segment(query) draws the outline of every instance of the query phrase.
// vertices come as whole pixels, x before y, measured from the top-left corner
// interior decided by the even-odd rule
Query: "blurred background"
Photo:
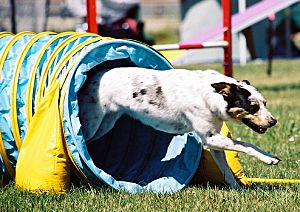
[[[182,41],[188,41],[200,32],[210,29],[222,21],[222,9],[220,0],[103,0],[101,1],[97,0],[97,12],[99,27],[99,34],[106,36],[137,39],[150,45],[157,44],[176,43]],[[268,59],[271,53],[273,58],[298,58],[300,55],[300,3],[295,3],[257,22],[246,27],[239,33],[233,34],[233,58],[234,62],[244,64],[248,61],[258,61]],[[32,31],[36,32],[47,31],[53,31],[57,32],[68,31],[84,31],[88,28],[85,23],[86,11],[86,4],[85,0],[0,0],[0,31],[11,31],[15,33],[23,31]],[[222,61],[222,49],[207,49],[205,50],[193,50],[194,53],[174,60],[174,64],[181,65],[218,62]],[[262,1],[260,0],[241,0],[237,1],[232,1],[232,14],[238,13],[242,8],[246,9]],[[245,41],[241,42],[241,35]]]

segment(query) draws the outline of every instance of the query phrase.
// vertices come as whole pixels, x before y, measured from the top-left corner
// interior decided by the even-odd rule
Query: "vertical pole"
[[[286,58],[292,57],[291,56],[291,38],[290,40],[291,36],[291,19],[290,12],[291,14],[290,8],[286,8],[284,11],[284,18],[285,38],[286,54]]]
[[[86,31],[98,34],[98,26],[97,21],[96,4],[96,0],[88,0],[86,1],[87,13],[87,18],[88,30]]]
[[[42,30],[45,31],[47,30],[48,19],[49,15],[49,11],[50,7],[49,9],[50,4],[50,0],[46,0],[45,5],[45,16]]]
[[[232,77],[233,73],[232,56],[232,46],[231,27],[231,0],[222,0],[223,18],[223,26],[224,36],[224,40],[228,42],[228,46],[225,48],[224,49],[224,57],[223,61],[224,69],[224,73],[227,77],[228,76]]]
[[[239,59],[240,65],[246,65],[247,61],[247,45],[245,35],[241,32],[240,31],[238,35],[239,37]],[[246,0],[239,0],[238,3],[238,9],[239,13],[241,13],[245,12],[246,8]]]
[[[10,0],[11,12],[11,30],[15,35],[17,32],[16,17],[16,7],[15,0]]]
[[[274,27],[275,14],[270,14],[268,17],[269,27],[268,25],[267,36],[268,56],[268,63],[267,72],[268,76],[271,76],[272,72],[272,63],[274,47],[274,31],[275,25]]]

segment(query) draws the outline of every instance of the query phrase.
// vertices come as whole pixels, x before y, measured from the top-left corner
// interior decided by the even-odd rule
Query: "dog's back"
[[[89,80],[87,88],[88,92],[82,93],[83,97],[79,97],[79,101],[84,102],[83,108],[80,108],[81,119],[85,126],[84,128],[89,127],[86,131],[87,137],[91,137],[98,128],[110,128],[110,123],[109,127],[100,125],[104,118],[106,122],[111,122],[111,119],[117,119],[121,114],[125,113],[140,121],[157,129],[171,133],[183,133],[191,131],[193,127],[189,120],[194,116],[201,120],[212,119],[215,114],[213,111],[226,106],[221,104],[226,104],[221,96],[215,93],[213,87],[209,84],[217,79],[224,78],[224,76],[214,71],[191,71],[180,69],[161,71],[157,71],[149,69],[132,67],[128,68],[115,68],[108,71],[95,73]],[[212,108],[216,104],[218,108]],[[84,122],[89,122],[85,125]]]
[[[137,102],[138,104],[144,103],[156,105],[158,107],[162,107],[162,104],[169,104],[170,107],[173,104],[182,102],[182,106],[191,101],[191,98],[196,99],[200,99],[207,96],[207,93],[211,94],[214,90],[211,84],[214,82],[224,80],[225,76],[214,71],[192,71],[181,69],[176,69],[161,71],[156,71],[149,69],[133,67],[128,68],[118,68],[112,69],[105,73],[101,78],[100,87],[101,93],[104,92],[106,98],[115,99],[116,102],[127,102],[126,100]],[[124,105],[122,106],[126,107],[128,106]],[[180,105],[176,105],[178,108]]]

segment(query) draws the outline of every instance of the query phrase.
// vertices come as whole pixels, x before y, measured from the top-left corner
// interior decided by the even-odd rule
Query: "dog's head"
[[[275,125],[277,122],[276,120],[266,108],[266,101],[264,98],[248,81],[244,80],[245,81],[237,81],[237,83],[220,82],[212,84],[212,87],[215,88],[216,92],[222,95],[224,99],[227,103],[227,112],[230,117],[235,120],[242,122],[255,131],[259,133],[265,133],[267,129]]]

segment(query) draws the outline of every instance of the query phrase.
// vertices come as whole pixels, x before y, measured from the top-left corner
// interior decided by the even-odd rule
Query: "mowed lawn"
[[[266,184],[254,185],[241,191],[232,190],[226,187],[202,186],[187,187],[174,194],[155,194],[151,193],[131,194],[106,188],[98,189],[72,186],[69,193],[59,196],[52,194],[35,195],[30,193],[17,191],[12,184],[0,190],[0,211],[300,211],[300,184],[287,185],[281,184],[276,185]],[[243,140],[252,142],[267,151],[281,158],[282,162],[276,166],[268,166],[244,154],[240,154],[242,164],[247,177],[276,178],[300,179],[300,61],[289,60],[287,61],[275,61],[271,78],[266,75],[266,64],[249,64],[243,67],[239,66],[234,66],[234,76],[239,79],[247,79],[261,91],[267,99],[270,110],[278,120],[278,124],[263,135],[259,135],[242,125],[229,124],[234,137]],[[206,65],[204,66],[191,66],[187,68],[198,69],[212,68],[222,70],[221,65]]]

